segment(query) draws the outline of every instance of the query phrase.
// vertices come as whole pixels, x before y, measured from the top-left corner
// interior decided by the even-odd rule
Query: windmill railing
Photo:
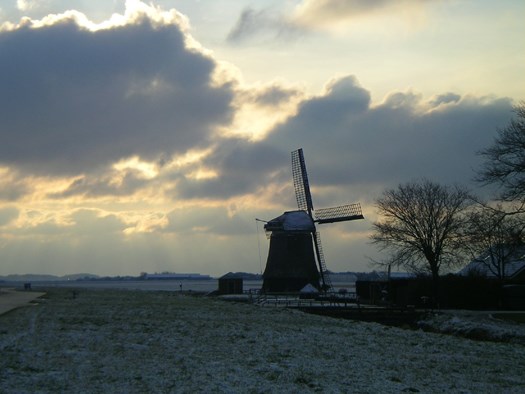
[[[279,295],[275,294],[262,294],[258,297],[251,298],[251,302],[262,307],[279,307],[292,308],[315,307],[337,307],[341,308],[354,307],[360,308],[359,301],[355,293],[349,293],[344,295],[338,294],[331,294],[327,296],[320,295],[313,298],[303,298],[298,294],[283,294]]]

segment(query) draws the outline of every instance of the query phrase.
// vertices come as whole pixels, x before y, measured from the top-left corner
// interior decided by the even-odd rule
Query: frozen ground
[[[484,392],[525,393],[525,346],[521,343],[478,341],[447,335],[400,329],[377,324],[334,319],[278,308],[261,307],[165,292],[81,289],[75,298],[71,289],[54,288],[35,306],[21,308],[0,316],[0,392],[5,393],[187,393],[203,392],[246,393],[318,392],[329,393],[350,392],[369,393],[430,392],[480,393]]]
[[[505,318],[506,314],[510,316],[516,313],[477,311],[455,310],[448,310],[441,313],[431,314],[425,319],[419,322],[419,326],[425,330],[444,333],[474,339],[486,341],[494,341],[511,343],[525,345],[525,324],[515,322],[511,319]],[[524,312],[520,312],[521,320],[523,321]]]

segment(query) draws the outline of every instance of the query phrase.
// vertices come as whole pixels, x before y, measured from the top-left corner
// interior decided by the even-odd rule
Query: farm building
[[[503,247],[495,248],[492,250],[488,250],[473,260],[466,266],[457,273],[462,276],[481,276],[496,279],[500,278],[505,280],[505,282],[515,284],[521,284],[525,285],[525,246],[521,246],[510,250]]]
[[[219,294],[243,294],[243,277],[240,275],[235,273],[229,272],[218,279],[218,290]]]

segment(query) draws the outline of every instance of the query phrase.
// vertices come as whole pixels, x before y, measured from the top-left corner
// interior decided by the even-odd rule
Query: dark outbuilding
[[[219,294],[243,294],[243,278],[239,275],[231,272],[226,274],[219,278],[218,283],[219,289],[218,287]]]

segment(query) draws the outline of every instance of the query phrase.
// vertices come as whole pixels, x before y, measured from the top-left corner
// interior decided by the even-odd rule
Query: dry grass
[[[520,324],[525,324],[525,312],[517,312],[515,313],[496,313],[492,316],[495,318]]]
[[[431,392],[525,392],[525,359],[523,346],[514,344],[479,342],[444,335],[404,330],[375,324],[333,319],[277,308],[265,308],[167,292],[148,292],[117,290],[79,290],[75,299],[71,290],[54,288],[38,306],[19,309],[0,317],[0,389],[1,393],[43,392],[144,393],[197,392],[258,393],[297,392],[393,392],[410,391]]]

